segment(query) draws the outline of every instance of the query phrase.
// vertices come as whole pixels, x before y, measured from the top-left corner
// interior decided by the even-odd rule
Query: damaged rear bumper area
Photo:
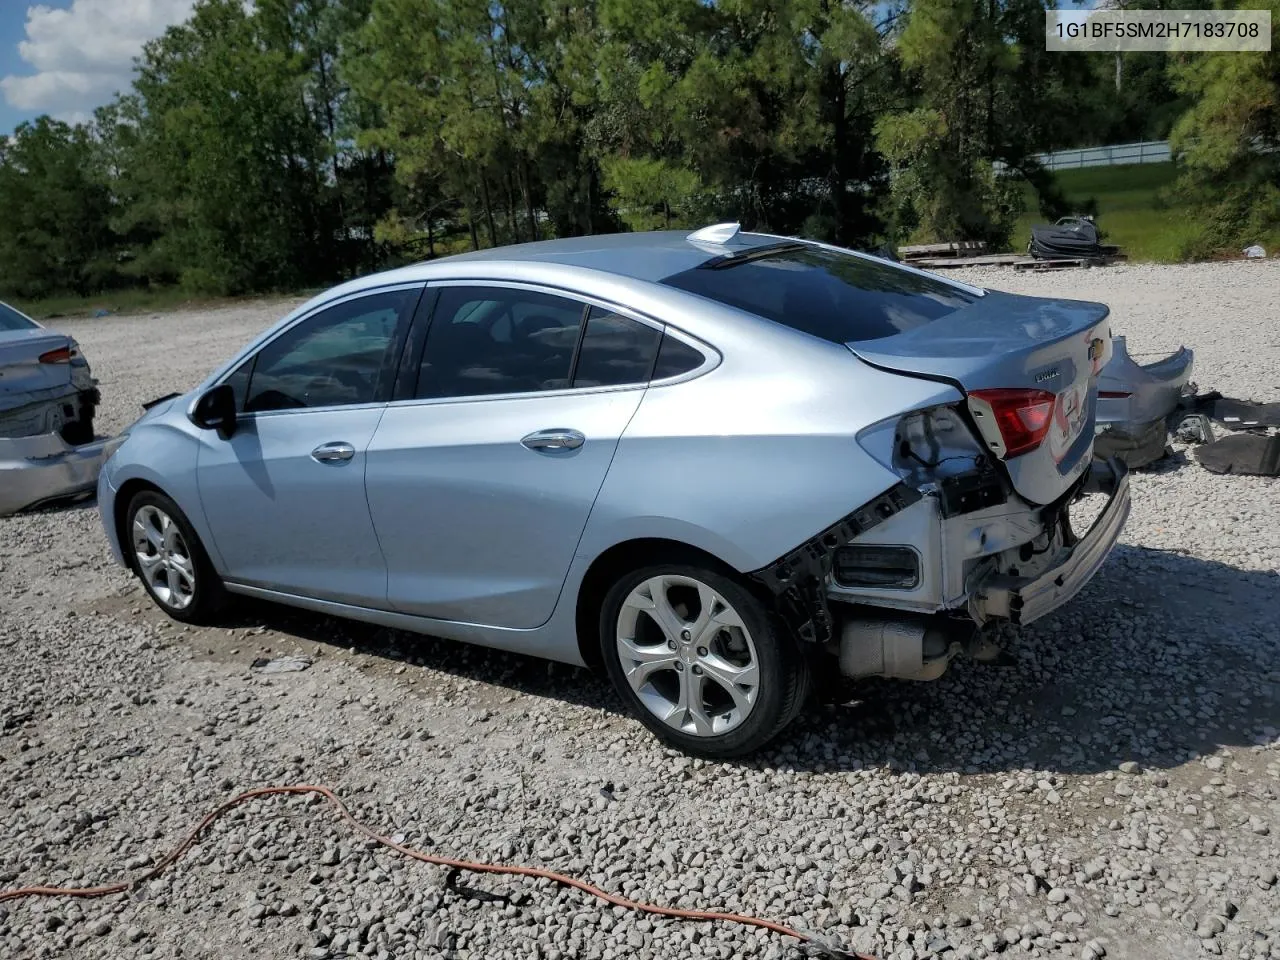
[[[1021,625],[1039,619],[1070,601],[1097,572],[1118,540],[1131,508],[1128,469],[1119,460],[1095,461],[1082,492],[1107,495],[1108,501],[1087,533],[1072,543],[1064,543],[1053,559],[1053,565],[1037,575],[1020,577],[1003,574],[990,575],[973,586],[968,606],[971,617],[980,624],[995,619]]]
[[[51,503],[78,497],[94,490],[98,473],[105,458],[107,439],[94,437],[93,418],[101,397],[86,365],[73,366],[71,382],[54,389],[36,391],[7,398],[9,405],[0,410],[0,516]]]
[[[71,445],[57,432],[24,437],[0,438],[0,517],[25,509],[86,494],[95,489],[97,477],[103,462],[107,438],[101,438],[87,444]]]
[[[900,484],[768,567],[754,573],[755,580],[774,594],[776,609],[801,638],[836,656],[844,677],[890,677],[930,681],[942,675],[951,659],[963,651],[980,660],[999,659],[999,650],[981,628],[1000,622],[1026,625],[1070,602],[1099,570],[1121,535],[1131,507],[1128,468],[1120,461],[1095,459],[1080,480],[1056,503],[1037,508],[1014,495],[949,498]],[[1107,498],[1087,532],[1077,537],[1070,524],[1070,507],[1090,493]]]

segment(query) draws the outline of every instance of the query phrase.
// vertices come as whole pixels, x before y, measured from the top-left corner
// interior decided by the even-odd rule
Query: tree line
[[[1254,149],[1280,139],[1280,77],[1271,54],[1066,54],[1045,52],[1043,0],[258,0],[199,0],[190,19],[144,46],[132,87],[78,126],[41,116],[0,141],[0,291],[23,298],[170,284],[207,294],[313,287],[400,262],[507,243],[620,230],[683,227],[735,218],[749,227],[868,248],[915,238],[978,239],[1004,246],[1031,189],[1045,217],[1071,212],[1033,153],[1076,146],[1173,136],[1185,153],[1182,192],[1204,207],[1201,253],[1280,222],[1280,152]]]

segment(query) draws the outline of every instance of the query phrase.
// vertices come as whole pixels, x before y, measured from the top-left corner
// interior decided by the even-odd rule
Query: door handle
[[[524,437],[521,442],[526,447],[532,450],[570,450],[580,448],[585,443],[585,436],[578,431],[560,428],[555,428],[534,432]]]
[[[329,442],[319,446],[312,451],[311,456],[316,462],[331,464],[339,464],[351,460],[355,453],[355,449],[350,443],[342,442]]]

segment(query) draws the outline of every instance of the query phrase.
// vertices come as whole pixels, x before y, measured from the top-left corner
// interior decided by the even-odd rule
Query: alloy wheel
[[[626,597],[619,612],[616,634],[617,651],[624,675],[644,707],[665,724],[684,733],[702,737],[718,736],[739,727],[749,716],[756,702],[760,680],[759,662],[750,632],[737,611],[714,588],[690,576],[659,575],[640,582]]]
[[[158,507],[149,504],[137,509],[132,524],[132,542],[137,565],[148,587],[160,603],[174,610],[183,610],[193,602],[196,588],[195,565],[189,548],[178,526],[168,514]]]

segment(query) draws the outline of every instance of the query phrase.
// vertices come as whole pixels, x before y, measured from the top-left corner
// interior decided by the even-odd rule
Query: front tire
[[[127,507],[124,544],[132,568],[155,603],[170,617],[185,623],[204,624],[212,622],[224,603],[226,594],[222,583],[189,521],[173,500],[155,490],[144,490],[135,495]]]
[[[663,741],[689,754],[718,759],[741,756],[759,749],[779,734],[801,710],[809,690],[808,666],[790,633],[761,601],[730,576],[703,566],[669,563],[645,567],[621,577],[606,594],[601,613],[600,630],[603,658],[613,684],[638,719]]]

